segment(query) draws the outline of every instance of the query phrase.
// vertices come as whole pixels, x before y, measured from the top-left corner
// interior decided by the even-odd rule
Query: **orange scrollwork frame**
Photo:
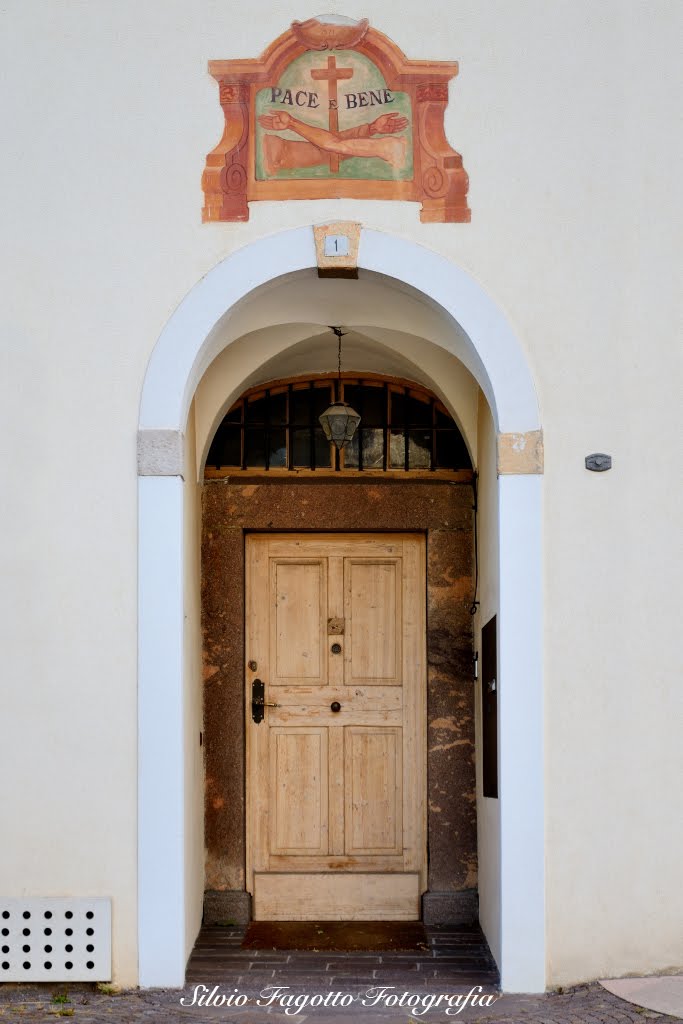
[[[420,216],[423,222],[469,222],[471,213],[467,204],[468,179],[460,155],[448,144],[444,129],[444,115],[448,100],[448,83],[458,72],[457,62],[410,61],[387,36],[360,21],[350,34],[348,26],[324,24],[312,19],[305,23],[294,22],[291,28],[274,41],[258,59],[209,61],[209,73],[218,81],[220,102],[225,116],[224,134],[215,149],[208,154],[202,182],[205,198],[203,221],[248,221],[250,201],[331,198],[380,199],[422,201]],[[413,112],[413,179],[408,181],[385,181],[342,178],[283,180],[257,180],[255,176],[254,126],[255,92],[276,83],[290,63],[309,49],[355,49],[373,61],[384,76],[388,88],[409,93]]]

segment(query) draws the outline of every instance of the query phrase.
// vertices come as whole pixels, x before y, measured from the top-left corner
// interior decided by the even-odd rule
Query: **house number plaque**
[[[349,240],[348,236],[342,235],[326,235],[324,242],[324,255],[327,257],[344,257],[349,255]]]

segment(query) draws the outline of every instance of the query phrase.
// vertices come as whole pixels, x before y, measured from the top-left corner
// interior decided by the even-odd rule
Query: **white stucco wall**
[[[5,87],[0,96],[4,151],[2,170],[3,299],[0,314],[3,366],[0,436],[3,440],[2,633],[4,737],[0,750],[3,776],[16,781],[5,793],[5,819],[18,824],[0,851],[0,875],[8,895],[110,895],[113,899],[115,981],[136,983],[136,426],[144,370],[164,323],[185,294],[221,258],[252,240],[291,226],[348,218],[432,248],[472,274],[508,316],[521,339],[538,388],[546,446],[544,494],[548,982],[555,984],[682,964],[679,853],[683,840],[679,779],[681,774],[678,604],[681,545],[676,498],[681,374],[680,305],[673,279],[680,231],[678,180],[681,152],[675,131],[681,7],[666,0],[611,0],[548,5],[536,0],[435,8],[375,0],[354,12],[331,0],[332,11],[367,17],[413,58],[460,59],[446,126],[470,176],[470,225],[421,225],[416,205],[344,201],[254,204],[248,224],[200,224],[202,161],[221,135],[222,115],[206,59],[255,56],[292,21],[319,13],[310,3],[291,7],[255,0],[248,13],[202,0],[169,0],[167,4],[45,3],[12,0],[0,40]],[[602,449],[615,456],[612,473],[587,474],[583,456]]]
[[[195,453],[195,407],[193,402],[188,419],[185,448],[185,469],[183,489],[184,508],[185,596],[184,619],[184,663],[185,829],[185,954],[189,958],[202,921],[204,884],[204,772],[203,741],[200,745],[200,735],[203,731],[203,694],[200,575],[201,517],[201,490],[198,484]]]
[[[479,679],[475,688],[476,727],[477,809],[480,922],[497,964],[501,963],[500,904],[500,800],[483,796],[481,737],[482,733],[481,700],[481,627],[500,612],[498,576],[499,544],[498,529],[498,484],[496,464],[496,434],[490,410],[481,393],[478,408],[478,447],[477,470],[479,577],[478,599],[480,603],[474,622],[475,634],[475,649],[479,654]]]

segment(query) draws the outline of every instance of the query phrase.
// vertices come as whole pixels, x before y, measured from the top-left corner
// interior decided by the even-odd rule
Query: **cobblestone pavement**
[[[489,988],[488,993],[497,997],[495,1003],[488,1007],[466,1005],[458,1014],[453,994],[459,993],[463,1003],[468,989],[460,984],[449,989],[453,1003],[450,1014],[444,1011],[445,1003],[424,1013],[419,1006],[405,1007],[363,1006],[362,999],[368,1002],[367,987],[346,983],[340,992],[355,999],[351,1004],[333,1009],[303,1007],[296,1013],[285,1014],[283,1007],[256,1005],[256,996],[248,996],[248,1004],[240,1008],[191,1005],[195,991],[189,986],[182,992],[171,990],[135,991],[107,994],[91,986],[50,987],[41,985],[0,985],[0,1022],[21,1021],[30,1022],[72,1019],[80,1024],[144,1024],[157,1021],[161,1024],[188,1024],[191,1020],[235,1024],[284,1024],[287,1020],[311,1024],[417,1024],[424,1020],[440,1024],[447,1021],[465,1021],[472,1024],[621,1024],[654,1019],[666,1024],[675,1018],[645,1010],[619,1000],[596,984],[576,988],[566,992],[537,996],[502,995]],[[425,998],[447,990],[443,986],[414,988],[399,984],[395,991]],[[310,985],[292,986],[294,996],[311,995],[317,990]],[[219,986],[219,992],[228,995],[234,992],[234,985]],[[320,995],[325,990],[317,985]]]

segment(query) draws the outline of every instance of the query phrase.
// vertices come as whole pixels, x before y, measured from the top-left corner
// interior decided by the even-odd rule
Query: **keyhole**
[[[341,653],[342,649],[341,645],[338,643],[333,643],[331,647],[331,651],[333,654],[337,654]]]

